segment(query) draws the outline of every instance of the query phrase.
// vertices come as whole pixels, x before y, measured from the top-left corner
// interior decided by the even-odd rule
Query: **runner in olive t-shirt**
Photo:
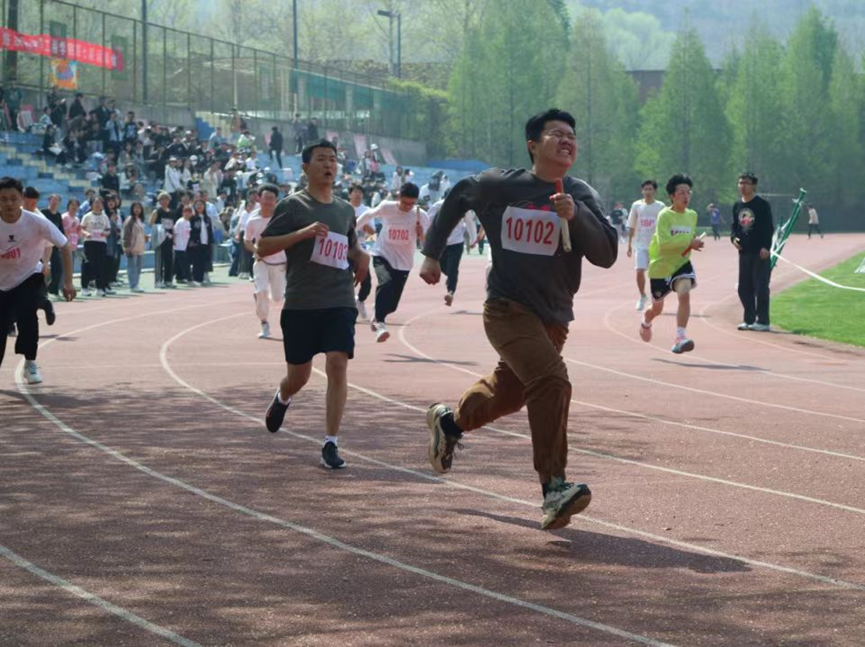
[[[364,279],[369,270],[369,256],[360,248],[355,231],[355,211],[349,203],[333,196],[332,188],[337,168],[336,147],[324,140],[308,144],[302,154],[302,167],[308,178],[307,188],[281,201],[256,246],[256,253],[262,258],[285,249],[287,260],[286,289],[281,321],[287,372],[266,413],[266,425],[269,431],[278,432],[293,395],[301,390],[311,375],[313,356],[326,353],[327,395],[326,433],[321,460],[323,466],[333,469],[346,467],[337,450],[339,429],[347,397],[347,364],[354,354],[354,330],[357,312],[353,287]],[[355,264],[354,276],[349,266],[349,259]]]
[[[541,528],[549,530],[563,527],[589,504],[592,495],[586,484],[566,482],[568,414],[572,388],[561,353],[573,315],[573,298],[580,286],[582,258],[600,267],[609,267],[617,260],[618,233],[604,218],[596,192],[588,184],[566,175],[576,158],[575,119],[568,113],[554,109],[531,118],[525,126],[527,145],[533,164],[532,171],[491,169],[475,177],[462,180],[451,191],[427,234],[420,277],[432,285],[441,278],[440,258],[450,232],[469,208],[477,213],[492,248],[492,265],[488,277],[488,293],[483,318],[485,333],[501,359],[494,371],[466,391],[455,409],[437,403],[428,408],[429,459],[436,472],[447,472],[451,467],[454,451],[463,432],[474,430],[527,406],[535,466],[543,492]],[[561,238],[566,236],[572,250],[566,251]]]

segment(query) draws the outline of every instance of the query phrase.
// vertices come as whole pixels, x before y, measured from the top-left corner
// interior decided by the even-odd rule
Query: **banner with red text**
[[[37,35],[24,34],[8,28],[0,27],[0,49],[23,52],[36,55],[70,60],[89,65],[120,71],[125,70],[125,61],[121,51],[74,39],[53,37],[47,34]]]

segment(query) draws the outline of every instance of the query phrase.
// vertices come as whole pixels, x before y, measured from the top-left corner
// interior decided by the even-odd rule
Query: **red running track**
[[[12,377],[19,358],[7,355],[0,377],[0,645],[748,645],[863,645],[865,633],[865,351],[779,333],[737,332],[736,258],[728,242],[712,243],[694,260],[700,284],[693,293],[695,353],[679,357],[669,353],[675,325],[672,314],[658,318],[652,345],[639,341],[631,260],[623,256],[611,271],[587,266],[565,354],[572,381],[570,477],[589,482],[595,494],[591,507],[564,531],[539,532],[540,503],[524,412],[469,436],[451,474],[441,479],[427,466],[424,410],[432,400],[452,401],[497,359],[482,334],[483,262],[476,255],[465,258],[455,307],[443,306],[443,286],[427,287],[413,274],[387,343],[376,345],[369,329],[359,324],[357,357],[350,365],[350,395],[341,444],[350,469],[333,474],[316,466],[324,421],[324,378],[318,372],[290,409],[286,430],[273,436],[263,429],[262,414],[284,369],[280,341],[258,341],[249,283],[236,281],[211,288],[58,305],[58,320],[39,350],[45,384],[27,389]],[[786,249],[790,258],[813,269],[828,267],[865,247],[865,236],[848,235],[816,241],[794,238]],[[780,265],[772,281],[775,290],[803,277]]]

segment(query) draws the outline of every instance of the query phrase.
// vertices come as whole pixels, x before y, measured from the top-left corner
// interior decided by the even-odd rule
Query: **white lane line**
[[[797,376],[756,367],[748,367],[750,373],[767,375],[774,378],[820,385],[829,387],[833,389],[842,389],[865,393],[865,388]],[[611,308],[604,313],[603,322],[606,329],[630,342],[650,351],[669,357],[669,350],[653,344],[648,344],[638,339],[636,334],[626,334],[616,329],[611,323],[611,314],[628,306],[627,302]],[[815,356],[825,361],[840,359],[827,354],[820,355],[784,346],[776,345],[757,338],[761,333],[753,333],[743,332],[738,336],[731,332],[725,331],[729,335],[740,339],[772,346],[788,352]],[[688,358],[706,362],[715,365],[735,369],[741,369],[743,365],[722,362],[698,355],[689,352]],[[710,303],[709,306],[726,301],[730,296],[716,302]],[[640,321],[635,320],[634,331],[636,331]],[[718,328],[706,320],[705,323],[713,327]]]
[[[615,523],[601,520],[586,514],[582,514],[575,520],[580,523],[588,523],[615,530],[627,535],[638,536],[659,543],[689,550],[703,554],[741,562],[748,565],[815,581],[841,588],[865,592],[865,585],[860,584],[749,558],[716,550],[699,545],[673,539]],[[453,488],[468,491],[495,499],[537,509],[537,502],[520,499],[445,479],[438,476],[385,462],[351,450],[341,449],[343,454],[380,467],[415,477],[422,480],[443,484]],[[168,347],[176,340],[195,329],[232,318],[226,317],[201,324],[180,333],[165,343],[160,351],[160,358],[167,373],[180,385],[220,408],[263,427],[264,423],[261,416],[252,416],[213,397],[185,381],[172,369],[167,360]],[[425,414],[426,408],[403,402],[349,382],[349,387],[376,399],[409,410]],[[321,439],[283,429],[285,434],[320,446]],[[490,427],[484,427],[498,433],[526,439],[526,435]],[[316,374],[326,379],[326,373],[313,367]]]
[[[654,465],[647,463],[619,457],[609,454],[590,450],[569,448],[569,451],[606,459],[647,469],[664,472],[708,482],[718,483],[729,486],[807,502],[859,514],[865,515],[865,509],[788,492],[755,486],[739,482]],[[407,341],[405,332],[413,322],[439,311],[433,310],[416,316],[406,321],[399,331],[400,341],[408,348],[418,355],[435,363],[478,378],[483,377],[480,373],[439,360],[425,353]],[[672,423],[661,419],[572,399],[572,403],[623,415],[648,419],[669,424],[675,424],[691,428],[698,428],[684,423]],[[508,432],[509,435],[531,439],[531,435]],[[485,427],[492,430],[502,432],[492,427]]]
[[[775,408],[810,415],[825,417],[860,423],[865,423],[865,419],[823,412],[769,402],[765,402],[687,386],[646,377],[609,368],[570,358],[564,357],[565,361],[593,369],[610,373],[630,379],[647,382],[661,386],[698,393],[703,395],[732,400],[762,407]],[[865,460],[864,457],[857,460]]]
[[[108,601],[43,569],[20,556],[4,546],[0,545],[0,555],[16,566],[25,570],[37,577],[118,617],[147,631],[183,647],[201,647],[200,644],[187,639],[169,630],[150,622],[131,612]]]
[[[527,601],[439,574],[380,554],[348,544],[310,528],[269,515],[218,496],[173,477],[167,476],[140,463],[72,429],[45,407],[37,402],[24,384],[22,375],[23,363],[21,361],[16,378],[18,389],[34,409],[57,426],[60,430],[74,438],[95,448],[149,476],[184,490],[190,493],[259,521],[266,522],[302,534],[338,549],[444,584],[483,596],[510,605],[526,609],[580,626],[652,647],[675,647],[670,644],[577,616],[549,607]],[[163,345],[160,354],[162,359],[165,355],[167,346]],[[248,315],[244,313],[223,319]]]

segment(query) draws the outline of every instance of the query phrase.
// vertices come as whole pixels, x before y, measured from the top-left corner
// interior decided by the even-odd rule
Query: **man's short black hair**
[[[568,112],[555,108],[551,108],[546,111],[535,115],[529,118],[525,125],[525,135],[527,141],[539,141],[542,133],[547,122],[552,121],[561,121],[567,123],[573,130],[577,126],[574,117]],[[533,155],[529,153],[530,159],[534,162]]]
[[[645,187],[647,185],[651,185],[656,191],[658,187],[657,181],[653,179],[648,179],[643,181],[641,185],[641,189]]]
[[[23,198],[38,199],[40,196],[40,192],[34,186],[29,186],[23,189]]]
[[[349,190],[349,194],[356,190],[362,191],[360,192],[365,195],[365,191],[363,185],[357,182],[350,184]]]
[[[404,197],[417,199],[419,196],[419,188],[415,183],[407,182],[402,185],[399,191],[399,196]]]
[[[338,152],[336,147],[332,142],[325,139],[318,140],[320,141],[309,143],[302,151],[302,162],[306,164],[311,162],[314,149],[319,148],[327,148],[332,149],[335,155]]]
[[[744,179],[750,181],[756,187],[758,183],[758,179],[756,175],[749,171],[747,171],[740,174],[738,178],[739,180]]]
[[[257,191],[259,195],[265,192],[272,192],[278,200],[280,193],[279,188],[275,185],[271,183],[265,183],[260,185],[259,184]]]
[[[16,190],[19,194],[23,194],[24,188],[20,180],[9,176],[4,177],[0,178],[0,190],[8,189],[12,189]]]
[[[693,187],[693,181],[688,175],[682,174],[675,174],[667,181],[666,188],[667,194],[671,196],[675,193],[676,189],[679,185],[685,184],[691,188]]]

